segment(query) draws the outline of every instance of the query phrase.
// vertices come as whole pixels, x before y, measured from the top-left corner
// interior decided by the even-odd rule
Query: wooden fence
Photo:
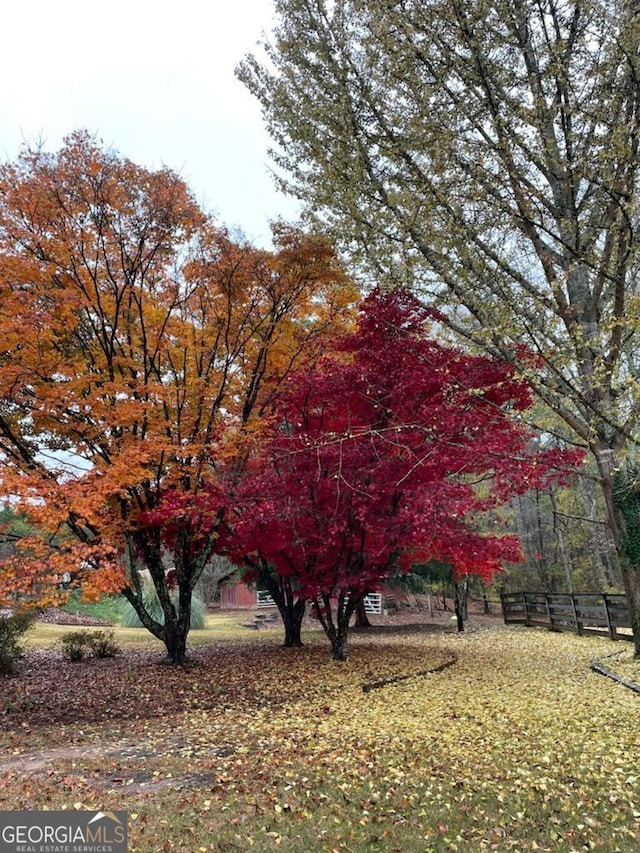
[[[553,594],[522,592],[501,594],[502,611],[505,624],[523,624],[529,626],[545,626],[554,631],[572,630],[581,635],[591,634],[608,637],[613,640],[632,640],[629,612],[625,595],[595,594]]]

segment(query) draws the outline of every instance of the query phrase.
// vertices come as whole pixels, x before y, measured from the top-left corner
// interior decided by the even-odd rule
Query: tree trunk
[[[293,603],[283,602],[283,606],[279,610],[285,629],[285,635],[284,646],[289,648],[302,646],[301,631],[302,623],[305,611],[305,605],[306,603],[304,599],[299,599]]]
[[[183,665],[187,662],[187,639],[191,624],[191,616],[192,590],[188,577],[180,576],[178,583],[178,602],[177,613],[169,598],[170,607],[165,610],[165,621],[163,635],[163,641],[167,650],[167,662],[172,664]]]
[[[457,622],[457,631],[460,633],[464,632],[464,605],[462,600],[463,590],[461,586],[458,582],[454,581],[454,598],[455,614]]]
[[[341,621],[339,621],[335,638],[332,641],[332,659],[338,661],[347,661],[348,621],[346,625]]]
[[[364,593],[352,593],[348,591],[339,593],[337,607],[334,621],[331,605],[331,599],[328,594],[324,594],[321,599],[315,599],[314,603],[319,619],[326,634],[330,641],[332,650],[332,659],[338,661],[347,661],[347,645],[349,625],[350,620],[361,599],[364,597]]]
[[[170,624],[165,624],[163,635],[163,639],[167,652],[167,663],[178,665],[184,665],[187,661],[187,656],[186,649],[188,630],[185,630],[181,620],[177,620]]]
[[[620,484],[614,488],[614,478],[616,470],[614,450],[600,447],[595,454],[602,479],[609,520],[609,526],[613,533],[620,560],[623,584],[626,596],[633,636],[635,658],[640,659],[640,548],[637,544],[640,540],[640,514],[636,500],[635,485],[623,471],[619,472]],[[632,497],[631,505],[625,506],[627,494]]]
[[[597,483],[586,476],[579,476],[578,483],[584,508],[584,514],[590,521],[588,532],[588,539],[593,557],[596,571],[603,589],[609,587],[615,587],[620,583],[621,577],[616,560],[617,552],[610,525],[605,526],[599,523],[598,519],[602,514],[602,489],[600,494],[596,495]]]
[[[190,627],[190,600],[186,613],[181,613],[179,617],[175,612],[171,613],[164,610],[164,624],[153,619],[146,610],[142,599],[126,588],[123,593],[136,612],[142,624],[147,630],[164,643],[167,653],[167,663],[182,665],[187,661],[186,649],[187,639]]]
[[[330,638],[332,649],[332,659],[338,661],[347,661],[347,644],[350,618],[360,602],[343,602],[342,596],[339,597],[338,610],[336,618],[336,630]]]
[[[491,615],[491,608],[490,603],[488,599],[486,589],[483,589],[482,595],[483,605],[483,611],[484,615]]]
[[[632,564],[623,557],[621,561],[623,582],[627,600],[634,645],[634,657],[640,660],[640,566]]]
[[[306,599],[299,597],[289,578],[284,578],[273,575],[267,562],[261,561],[259,565],[260,578],[267,588],[275,602],[283,622],[285,631],[284,646],[288,648],[301,647],[303,643],[301,637],[301,629],[306,607]]]
[[[368,617],[366,610],[364,596],[358,603],[355,612],[356,616],[355,627],[362,628],[366,628],[373,627]]]
[[[161,603],[164,622],[158,621],[152,617],[145,607],[142,587],[138,581],[130,588],[123,589],[122,593],[129,602],[136,612],[143,626],[154,636],[164,643],[167,653],[167,663],[182,665],[187,661],[186,648],[187,638],[190,627],[191,603],[191,592],[185,590],[180,593],[179,604],[180,614],[177,613],[170,600],[169,594],[165,584],[164,589],[158,573],[153,582]]]

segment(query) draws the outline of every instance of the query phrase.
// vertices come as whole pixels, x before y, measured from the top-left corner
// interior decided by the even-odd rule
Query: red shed
[[[221,609],[253,609],[271,606],[275,606],[275,603],[267,591],[261,590],[251,589],[244,581],[231,578],[227,578],[221,582],[219,587],[220,593],[220,605]]]

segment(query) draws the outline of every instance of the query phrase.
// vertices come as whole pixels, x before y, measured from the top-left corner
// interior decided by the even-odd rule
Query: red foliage
[[[517,414],[531,405],[530,391],[508,365],[486,357],[472,356],[424,337],[427,313],[411,295],[399,291],[391,293],[374,292],[362,305],[357,331],[346,338],[338,351],[324,357],[319,364],[292,375],[274,407],[273,428],[258,457],[254,458],[236,497],[236,521],[229,547],[234,558],[268,561],[282,577],[295,578],[301,595],[308,598],[349,590],[354,593],[370,589],[397,570],[431,558],[452,563],[457,574],[474,573],[488,579],[506,562],[520,559],[519,542],[512,536],[482,533],[478,524],[483,515],[515,494],[565,475],[582,460],[578,452],[537,452],[530,432],[517,421]]]

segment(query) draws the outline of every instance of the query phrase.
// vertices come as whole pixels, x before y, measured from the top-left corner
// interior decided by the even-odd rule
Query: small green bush
[[[95,630],[97,631],[70,631],[60,637],[60,642],[62,646],[63,655],[70,660],[76,662],[82,660],[88,653],[100,658],[112,658],[120,651],[115,641],[113,631]]]
[[[97,630],[87,634],[89,645],[93,654],[97,657],[102,659],[114,657],[120,650],[115,640],[113,631]]]
[[[86,652],[87,640],[85,632],[81,631],[75,631],[66,633],[60,637],[60,642],[62,646],[63,655],[71,661],[79,661],[83,659]]]
[[[164,624],[164,614],[155,588],[144,587],[143,592],[143,602],[148,613],[160,624]],[[204,603],[195,593],[192,597],[190,625],[191,630],[203,630],[206,626],[205,618],[206,610]],[[143,626],[135,610],[127,600],[123,598],[121,623],[124,628],[142,628]],[[173,604],[177,605],[177,591],[171,594]]]
[[[26,632],[33,627],[34,617],[32,613],[17,613],[0,617],[0,674],[5,675],[15,672],[18,661],[23,654],[21,640]]]

